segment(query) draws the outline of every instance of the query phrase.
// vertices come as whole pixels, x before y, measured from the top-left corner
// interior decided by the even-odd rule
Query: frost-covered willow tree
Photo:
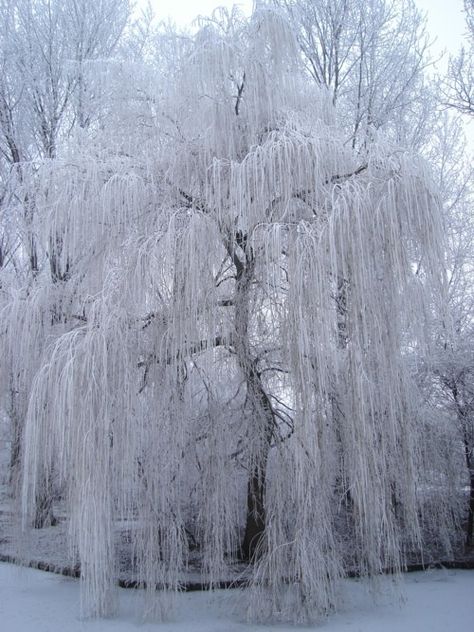
[[[114,529],[122,518],[129,529],[131,570],[147,587],[153,604],[164,610],[189,561],[198,557],[207,581],[215,583],[232,560],[246,560],[258,604],[254,615],[306,619],[335,607],[337,579],[350,569],[369,575],[403,567],[405,552],[421,547],[418,477],[422,461],[417,393],[406,370],[408,357],[424,343],[423,318],[433,284],[442,283],[439,205],[426,164],[377,137],[360,160],[337,128],[330,94],[304,81],[292,32],[281,13],[262,8],[247,21],[237,12],[220,12],[203,25],[167,77],[151,74],[133,91],[137,77],[130,77],[128,97],[86,141],[71,142],[69,155],[44,165],[37,191],[38,202],[48,213],[43,229],[61,231],[63,261],[73,260],[74,306],[68,310],[78,323],[52,338],[47,355],[43,355],[31,389],[25,437],[23,495],[25,518],[33,510],[39,481],[54,476],[68,500],[73,547],[80,559],[85,606],[97,615],[109,612],[116,569]]]
[[[47,184],[40,182],[46,163],[63,153],[63,147],[76,128],[98,125],[102,111],[99,91],[92,79],[92,67],[103,68],[114,54],[130,13],[127,0],[61,0],[0,0],[0,284],[4,292],[0,295],[0,331],[4,332],[6,321],[15,322],[15,329],[9,328],[2,363],[1,403],[11,423],[10,481],[17,482],[24,424],[32,381],[47,345],[67,321],[74,322],[67,310],[73,299],[65,297],[75,289],[72,268],[76,261],[62,256],[63,237],[59,225],[45,222],[48,209]],[[35,521],[38,527],[46,525],[51,521],[49,493],[44,493]]]

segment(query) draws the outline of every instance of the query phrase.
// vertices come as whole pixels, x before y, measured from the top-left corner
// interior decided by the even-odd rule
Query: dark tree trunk
[[[254,279],[254,262],[253,253],[244,234],[238,232],[233,236],[228,236],[225,240],[226,249],[236,269],[236,285],[234,298],[235,312],[235,338],[234,345],[239,366],[246,384],[247,404],[254,427],[252,434],[249,479],[247,485],[246,521],[244,535],[241,545],[241,559],[249,562],[254,561],[263,550],[266,521],[265,499],[267,463],[275,426],[274,416],[271,403],[266,393],[258,366],[258,362],[252,351],[249,338],[251,290]]]
[[[258,426],[257,433],[257,446],[249,475],[247,487],[247,507],[245,531],[241,547],[241,558],[246,561],[255,561],[264,550],[264,539],[266,523],[266,503],[265,499],[267,467],[269,454],[274,433],[275,424],[270,401],[264,389],[259,372],[254,369],[246,374],[247,386],[247,391],[252,404],[253,421]]]
[[[254,468],[250,474],[247,489],[247,507],[245,531],[241,547],[241,560],[250,562],[255,560],[263,551],[265,530],[266,526],[265,491],[267,458],[262,455],[261,461]]]

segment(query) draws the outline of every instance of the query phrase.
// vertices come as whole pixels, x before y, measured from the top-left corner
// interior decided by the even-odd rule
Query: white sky
[[[188,25],[199,15],[209,15],[218,6],[225,6],[230,8],[235,4],[240,6],[246,13],[250,14],[253,4],[253,0],[150,0],[151,4],[158,19],[165,19],[170,18],[180,26],[184,26]],[[143,0],[139,3],[145,3]]]
[[[464,36],[466,32],[466,25],[463,10],[463,0],[415,0],[415,2],[421,10],[427,14],[429,32],[432,38],[437,38],[434,47],[438,53],[445,49],[452,54],[456,53],[465,41]]]

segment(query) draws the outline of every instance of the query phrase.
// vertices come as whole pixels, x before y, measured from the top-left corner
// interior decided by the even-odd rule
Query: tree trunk
[[[247,509],[245,531],[243,540],[241,546],[241,559],[245,561],[251,561],[256,559],[262,551],[262,546],[266,523],[265,500],[265,489],[266,461],[256,465],[250,474],[247,489]]]
[[[260,373],[255,369],[255,362],[253,368],[248,371],[245,377],[247,382],[247,392],[252,405],[254,422],[257,426],[255,442],[257,448],[254,454],[247,489],[247,510],[245,531],[241,549],[241,558],[246,561],[252,562],[261,555],[264,549],[264,540],[266,521],[265,495],[266,491],[266,478],[268,459],[274,433],[275,423],[271,404],[262,384]]]
[[[234,298],[235,312],[235,348],[238,362],[246,384],[247,400],[255,427],[252,436],[252,449],[249,478],[247,486],[247,499],[245,531],[241,547],[241,559],[249,562],[253,561],[262,553],[266,522],[265,497],[267,464],[275,423],[271,403],[265,391],[257,364],[257,360],[252,353],[249,338],[250,314],[249,310],[254,271],[254,262],[253,253],[245,235],[238,233],[231,239],[226,240],[226,249],[236,268],[236,286]],[[243,257],[236,254],[237,247],[243,253]]]

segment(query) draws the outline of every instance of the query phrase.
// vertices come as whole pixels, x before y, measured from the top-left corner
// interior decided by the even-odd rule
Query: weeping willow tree
[[[63,491],[69,507],[71,542],[81,564],[84,607],[99,616],[111,611],[117,566],[114,536],[118,524],[129,526],[131,571],[147,588],[150,606],[165,615],[189,561],[197,555],[206,581],[215,584],[234,560],[248,561],[256,615],[304,620],[336,606],[338,579],[350,570],[371,576],[403,566],[406,551],[421,548],[419,475],[423,462],[419,400],[407,369],[409,359],[424,342],[423,327],[432,285],[440,283],[441,228],[437,198],[426,164],[378,137],[361,155],[343,143],[329,94],[304,82],[291,29],[279,13],[260,8],[248,21],[237,12],[214,14],[153,89],[149,76],[110,108],[110,118],[36,173],[36,202],[44,211],[43,232],[61,237],[58,265],[71,267],[61,292],[68,305],[61,328],[50,332],[38,360],[30,392],[24,439],[23,511],[27,524],[42,480],[53,478]],[[40,332],[37,296],[24,297],[30,331]],[[10,340],[18,339],[18,320],[13,309],[6,330]],[[135,68],[128,85],[138,81]],[[27,350],[18,361],[28,363]]]

